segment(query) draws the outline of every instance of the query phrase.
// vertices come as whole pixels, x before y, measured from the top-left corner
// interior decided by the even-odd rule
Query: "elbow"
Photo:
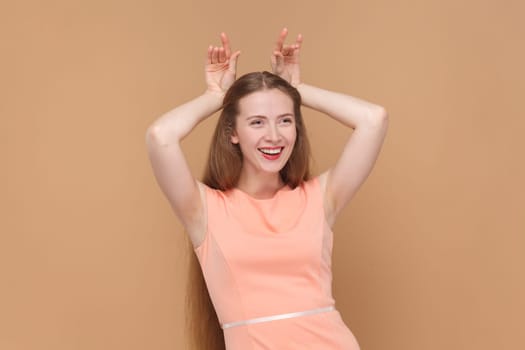
[[[154,124],[150,125],[147,130],[145,134],[145,140],[147,145],[164,145],[164,146],[179,140],[179,137],[178,137],[172,133],[168,135],[167,131],[158,124],[154,123]]]
[[[388,119],[389,119],[387,110],[384,107],[380,106],[374,106],[370,111],[369,116],[369,120],[373,126],[383,126],[388,124]]]
[[[147,128],[146,133],[146,138],[153,137],[154,135],[158,135],[160,132],[160,127],[155,123],[153,123]]]
[[[380,122],[387,122],[388,120],[388,114],[387,110],[383,107],[381,106],[377,106],[375,111],[374,112],[374,118],[378,120]]]
[[[159,127],[157,125],[153,124],[147,128],[145,135],[146,144],[151,144],[149,143],[156,141],[154,140],[158,140],[159,131]]]

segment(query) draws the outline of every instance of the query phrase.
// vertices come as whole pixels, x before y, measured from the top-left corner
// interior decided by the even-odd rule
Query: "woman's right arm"
[[[205,93],[186,103],[166,113],[151,124],[146,133],[146,142],[148,154],[156,180],[171,206],[185,228],[195,246],[199,245],[203,238],[206,230],[206,219],[204,201],[204,186],[193,177],[188,164],[181,149],[181,142],[193,129],[199,123],[220,109],[224,93],[235,80],[236,66],[236,61],[240,52],[231,53],[228,37],[223,33],[221,35],[222,47],[209,46],[206,68],[206,75],[207,89]]]

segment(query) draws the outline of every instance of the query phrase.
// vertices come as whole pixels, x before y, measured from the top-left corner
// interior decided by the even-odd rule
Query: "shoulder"
[[[213,213],[218,206],[220,201],[224,201],[224,192],[210,187],[200,181],[197,181],[201,201],[201,210],[198,211],[198,215],[192,220],[192,225],[187,225],[186,230],[194,246],[197,247],[204,241],[208,230],[208,223],[210,219],[210,212]]]
[[[323,209],[325,213],[326,220],[331,228],[335,222],[336,215],[335,208],[335,204],[332,198],[333,198],[327,191],[327,185],[330,174],[330,169],[315,177],[318,179],[319,189],[322,198],[323,204]]]
[[[317,180],[318,181],[321,192],[324,194],[326,187],[328,175],[328,171],[325,171],[325,172],[315,177]]]
[[[228,191],[221,191],[223,190],[213,188],[201,182],[198,182],[201,198],[205,208],[206,208],[208,202],[213,202],[218,200],[223,201],[228,197],[227,195]]]
[[[314,191],[322,195],[324,193],[324,189],[326,181],[324,174],[323,174],[313,177],[308,180],[303,182],[301,185],[306,191]]]
[[[204,221],[207,226],[211,220],[220,219],[227,211],[236,206],[238,201],[235,196],[233,189],[225,191],[211,187],[201,182],[200,181],[199,186],[203,207]]]
[[[302,197],[309,202],[313,202],[322,205],[323,197],[322,180],[319,176],[315,176],[303,182],[292,191],[291,192]]]

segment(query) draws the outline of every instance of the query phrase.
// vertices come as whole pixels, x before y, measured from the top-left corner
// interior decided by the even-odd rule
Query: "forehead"
[[[267,116],[280,115],[288,113],[293,114],[294,110],[293,100],[285,93],[277,89],[269,89],[255,92],[243,97],[239,101],[239,115],[248,116],[258,115]]]

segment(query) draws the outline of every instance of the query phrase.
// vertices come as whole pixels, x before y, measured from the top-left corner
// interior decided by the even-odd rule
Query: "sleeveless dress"
[[[212,301],[223,329],[227,350],[286,350],[290,349],[341,350],[360,350],[357,341],[336,310],[331,288],[332,277],[331,264],[333,233],[325,219],[322,196],[318,178],[314,178],[293,189],[285,186],[269,199],[256,199],[238,189],[223,192],[206,187],[208,228],[204,241],[195,249]],[[300,316],[279,318],[274,315],[299,313]],[[246,320],[256,320],[253,324]]]

